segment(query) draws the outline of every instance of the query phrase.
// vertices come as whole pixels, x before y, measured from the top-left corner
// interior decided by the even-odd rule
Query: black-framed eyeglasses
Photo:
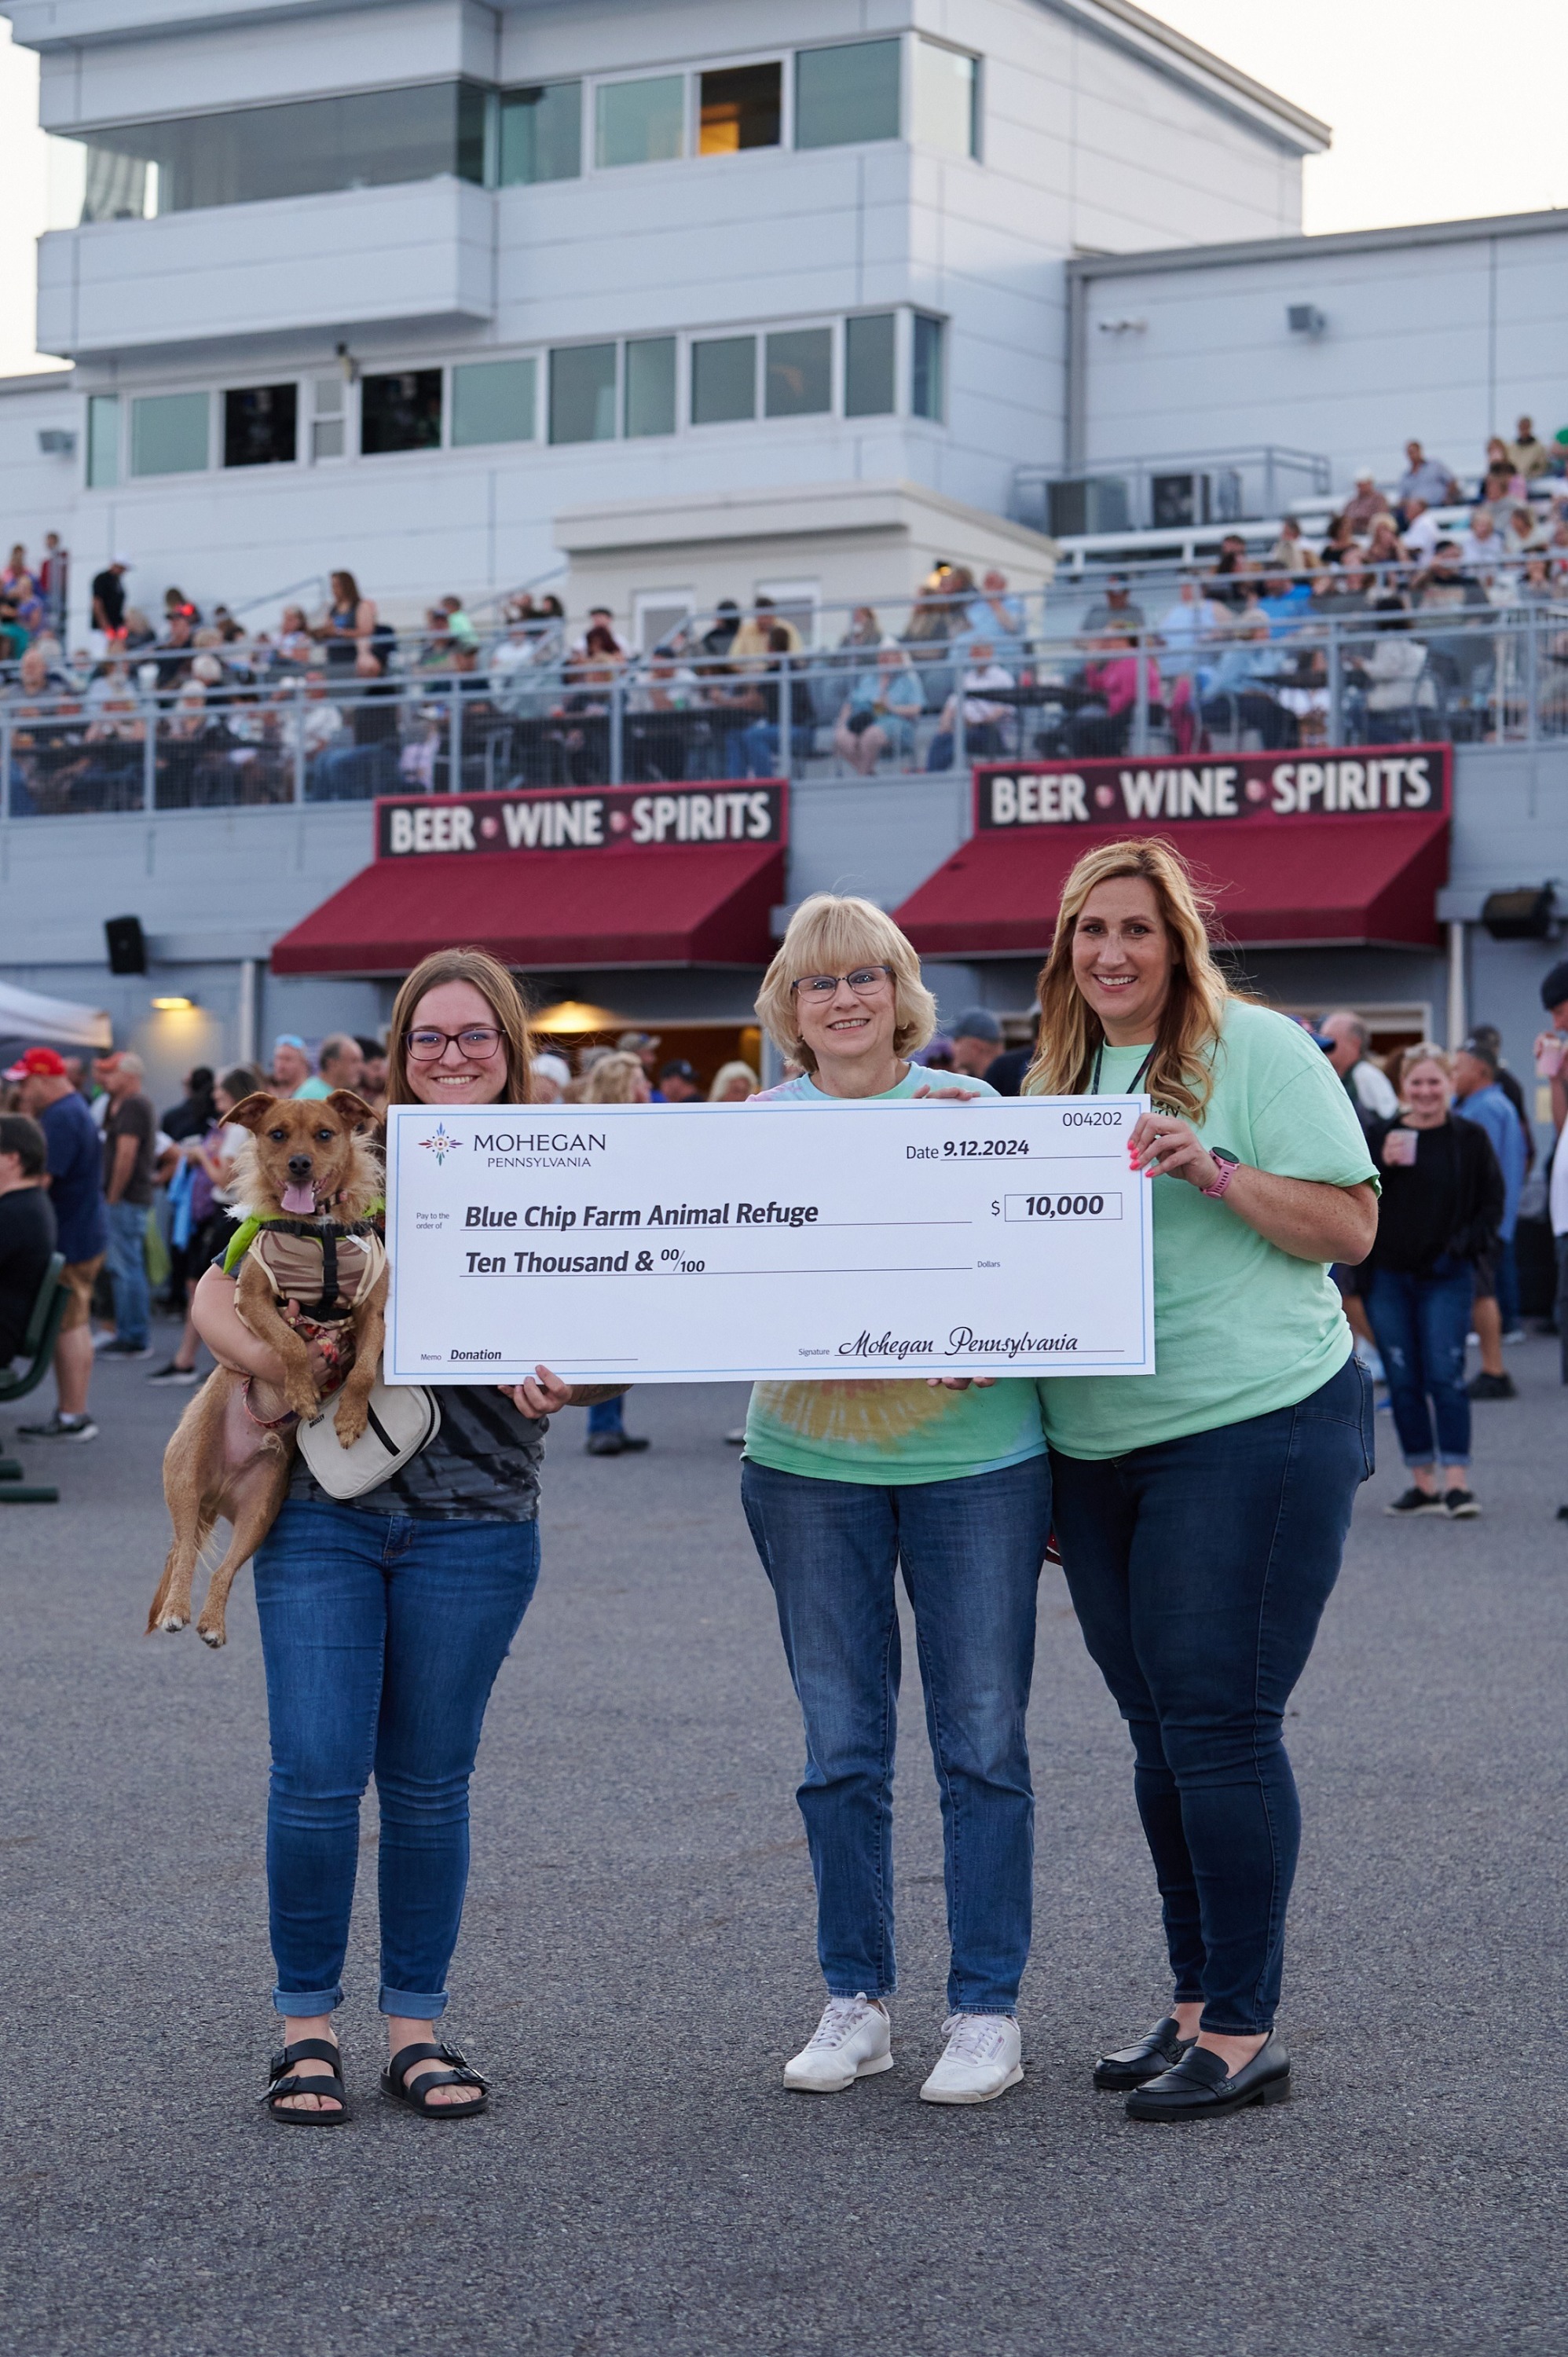
[[[410,1060],[420,1062],[441,1060],[449,1044],[456,1044],[462,1056],[476,1062],[487,1060],[496,1052],[503,1036],[499,1028],[492,1027],[467,1027],[456,1034],[448,1034],[432,1028],[420,1027],[404,1034]]]
[[[797,978],[790,985],[792,993],[804,993],[808,998],[824,999],[834,995],[841,983],[846,984],[856,996],[865,997],[875,995],[886,982],[892,982],[894,970],[889,964],[878,963],[858,967],[844,974],[809,974]]]

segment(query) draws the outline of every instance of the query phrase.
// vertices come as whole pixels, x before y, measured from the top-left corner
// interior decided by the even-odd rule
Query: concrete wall
[[[1391,480],[1403,469],[1402,443],[1412,435],[1460,473],[1479,472],[1486,438],[1528,412],[1544,438],[1568,421],[1568,309],[1562,297],[1568,256],[1568,216],[1560,214],[1430,230],[1307,239],[1231,256],[1091,275],[1087,290],[1084,356],[1088,459],[1273,442],[1330,456],[1336,487],[1348,490],[1361,463]],[[1285,314],[1291,305],[1316,307],[1327,320],[1320,338],[1290,333]],[[1101,326],[1112,320],[1144,323],[1112,334]]]

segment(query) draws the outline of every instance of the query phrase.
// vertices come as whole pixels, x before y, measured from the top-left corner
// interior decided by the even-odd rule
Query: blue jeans
[[[1086,1641],[1133,1738],[1135,1798],[1158,1881],[1176,2002],[1204,2001],[1203,2028],[1240,2036],[1271,2029],[1280,1995],[1285,1917],[1300,1842],[1300,1805],[1282,1736],[1283,1708],[1304,1669],[1340,1563],[1357,1487],[1372,1469],[1372,1385],[1354,1359],[1299,1405],[1094,1462],[1052,1453],[1057,1532],[1068,1583]]]
[[[589,1438],[607,1435],[618,1435],[624,1431],[624,1395],[618,1395],[612,1399],[590,1405],[586,1411],[586,1432]]]
[[[373,1770],[380,1808],[381,2011],[431,2019],[446,2007],[445,1976],[458,1934],[468,1867],[468,1787],[489,1692],[536,1585],[539,1557],[538,1524],[444,1522],[360,1512],[344,1505],[287,1501],[255,1557],[254,1577],[267,1685],[272,1758],[267,1842],[271,1939],[278,1975],[273,2002],[283,2015],[314,2017],[338,2006],[358,1860],[360,1801]]]
[[[738,738],[740,763],[731,773],[746,777],[765,778],[779,775],[781,732],[779,724],[759,719],[745,730]],[[790,737],[793,759],[798,763],[811,759],[814,750],[815,729],[808,726],[791,725]]]
[[[898,1566],[913,1609],[928,1727],[940,1792],[950,1964],[949,2010],[1012,2014],[1028,1955],[1032,1926],[1033,1800],[1025,1725],[1034,1659],[1037,1577],[1050,1525],[1050,1470],[1044,1456],[986,1475],[904,1487],[811,1479],[744,1463],[742,1503],[776,1601],[789,1666],[806,1725],[807,1763],[798,1793],[818,1891],[819,1957],[831,1996],[887,1996],[896,1987],[891,1796],[902,1653],[894,1581]]]
[[[1505,1333],[1518,1329],[1520,1318],[1520,1302],[1515,1239],[1499,1239],[1494,1249],[1494,1270],[1500,1320]]]
[[[150,1293],[145,1259],[146,1206],[120,1201],[107,1205],[108,1232],[107,1257],[113,1295],[117,1339],[140,1350],[147,1346],[150,1337]]]
[[[1365,1299],[1388,1381],[1391,1411],[1404,1461],[1412,1468],[1429,1468],[1439,1456],[1445,1465],[1463,1466],[1470,1462],[1471,1411],[1466,1383],[1466,1344],[1473,1315],[1474,1273],[1468,1263],[1461,1263],[1454,1274],[1424,1277],[1377,1268],[1365,1283]]]

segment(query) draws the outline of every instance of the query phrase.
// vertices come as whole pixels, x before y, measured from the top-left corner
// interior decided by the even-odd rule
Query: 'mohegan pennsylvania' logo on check
[[[437,1129],[418,1141],[423,1147],[433,1151],[438,1167],[443,1165],[446,1156],[459,1150],[462,1141],[445,1131],[444,1125],[438,1124]]]

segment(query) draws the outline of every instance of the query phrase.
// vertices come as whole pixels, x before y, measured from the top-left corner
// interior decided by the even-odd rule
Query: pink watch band
[[[1220,1199],[1224,1197],[1240,1166],[1236,1161],[1221,1160],[1216,1157],[1219,1174],[1214,1183],[1200,1191],[1205,1196],[1215,1199]]]

